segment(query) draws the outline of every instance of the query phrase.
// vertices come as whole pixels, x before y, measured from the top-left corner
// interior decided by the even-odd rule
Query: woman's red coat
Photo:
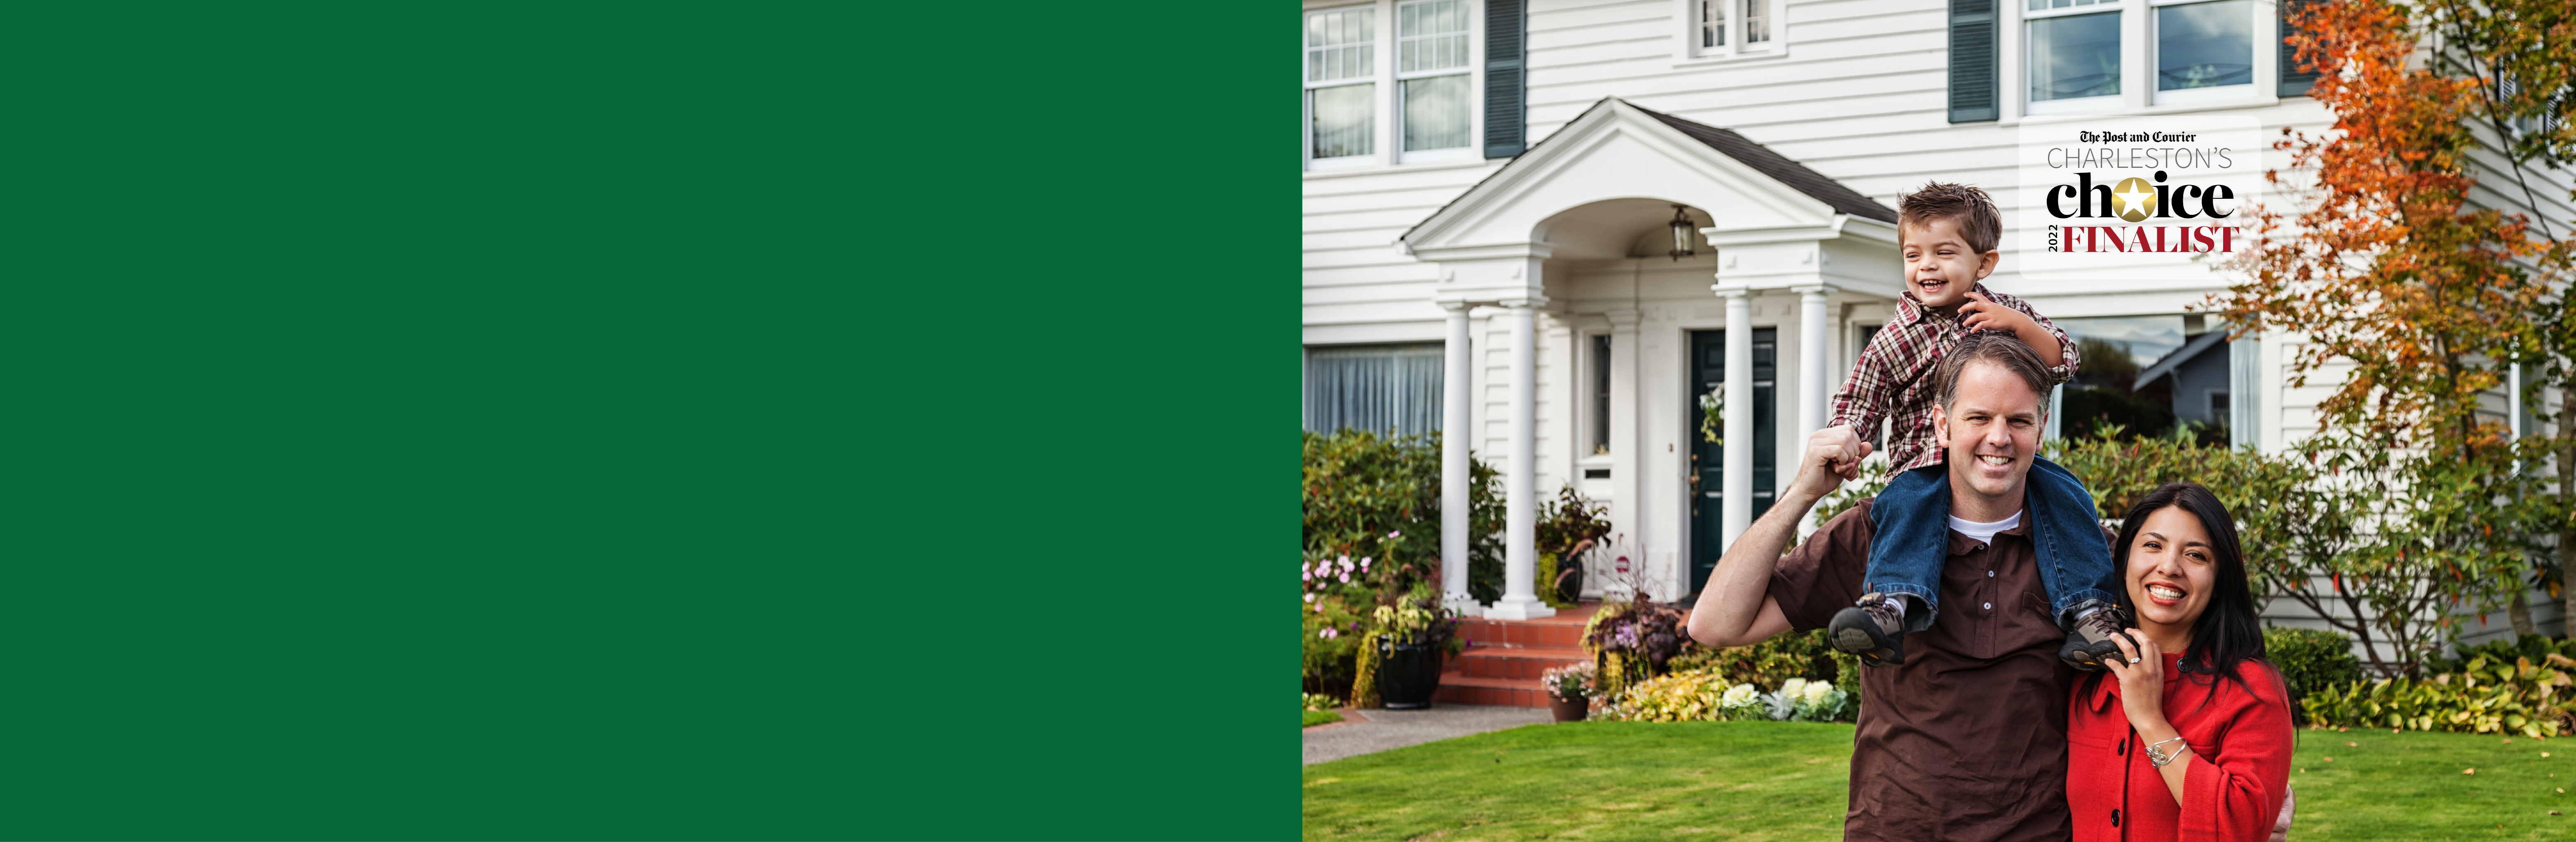
[[[2178,805],[2158,770],[2152,766],[2119,701],[2117,679],[2107,673],[2084,680],[2070,696],[2068,798],[2076,842],[2176,840],[2263,840],[2269,837],[2287,789],[2293,744],[2292,721],[2284,693],[2272,668],[2252,660],[2238,666],[2244,682],[2181,673],[2178,654],[2165,654],[2163,712],[2193,750],[2176,762],[2189,764],[2182,803]]]

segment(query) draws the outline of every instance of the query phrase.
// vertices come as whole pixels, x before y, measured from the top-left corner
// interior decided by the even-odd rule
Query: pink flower
[[[1401,533],[1399,529],[1398,531],[1391,531],[1387,536],[1388,539],[1392,539],[1400,537]]]
[[[1316,602],[1317,595],[1312,593],[1308,593],[1304,595],[1304,601],[1311,603]]]
[[[1350,572],[1344,572],[1339,575],[1339,581],[1343,583],[1348,583],[1350,580]]]

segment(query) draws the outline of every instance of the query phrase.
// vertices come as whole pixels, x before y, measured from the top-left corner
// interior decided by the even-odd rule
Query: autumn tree
[[[2331,130],[2315,136],[2285,128],[2276,148],[2293,153],[2291,170],[2266,173],[2291,204],[2257,211],[2255,246],[2235,264],[2247,277],[2216,302],[2240,333],[2272,328],[2302,336],[2289,361],[2294,386],[2329,370],[2343,378],[2316,407],[2322,430],[2300,447],[2320,472],[2320,487],[2358,502],[2351,531],[2320,553],[2302,553],[2266,577],[2283,582],[2320,580],[2353,615],[2330,622],[2384,634],[2410,651],[2436,645],[2455,605],[2485,610],[2522,589],[2533,500],[2523,493],[2508,426],[2479,412],[2487,396],[2506,381],[2505,368],[2542,345],[2536,315],[2551,307],[2548,235],[2535,233],[2526,217],[2472,204],[2482,140],[2469,128],[2483,118],[2480,90],[2491,81],[2424,57],[2421,47],[2437,20],[2424,9],[2385,0],[2342,0],[2307,5],[2289,39],[2303,68],[2319,72],[2311,95],[2336,116]]]

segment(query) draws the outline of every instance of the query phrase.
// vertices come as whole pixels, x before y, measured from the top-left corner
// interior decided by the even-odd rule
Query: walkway
[[[1366,718],[1365,722],[1345,711],[1348,723],[1321,727],[1304,733],[1304,764],[1312,764],[1444,739],[1552,721],[1549,710],[1540,708],[1438,704],[1428,710],[1396,710],[1374,709],[1357,712]]]

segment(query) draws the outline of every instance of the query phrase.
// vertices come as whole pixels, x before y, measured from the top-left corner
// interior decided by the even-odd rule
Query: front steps
[[[1434,703],[1531,707],[1546,707],[1549,701],[1538,679],[1546,669],[1590,661],[1590,656],[1581,646],[1580,637],[1589,618],[1600,607],[1598,602],[1586,602],[1575,608],[1560,610],[1555,616],[1522,622],[1469,617],[1461,620],[1457,634],[1471,644],[1444,670]]]

